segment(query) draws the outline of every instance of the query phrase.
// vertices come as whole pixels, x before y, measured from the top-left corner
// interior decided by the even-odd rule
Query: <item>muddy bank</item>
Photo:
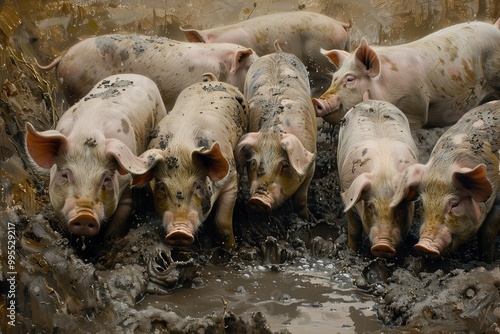
[[[500,332],[500,245],[497,238],[496,261],[490,264],[478,262],[477,243],[474,239],[449,258],[433,260],[420,257],[411,247],[417,241],[418,219],[397,258],[390,260],[372,258],[367,248],[357,255],[346,248],[346,220],[340,200],[335,155],[337,129],[320,121],[316,173],[310,188],[308,201],[312,217],[310,221],[299,219],[287,205],[272,215],[257,214],[247,209],[244,187],[240,192],[234,216],[234,227],[238,247],[230,253],[215,246],[210,222],[197,234],[195,244],[188,248],[171,248],[164,243],[165,231],[152,211],[149,192],[145,189],[135,190],[136,204],[123,237],[115,240],[83,239],[60,234],[47,195],[48,177],[28,163],[23,145],[24,122],[29,121],[38,129],[50,129],[67,106],[51,73],[40,72],[33,65],[35,60],[45,63],[84,36],[114,32],[135,32],[181,38],[178,26],[206,28],[218,22],[230,22],[270,12],[305,9],[324,13],[343,21],[353,19],[352,38],[354,44],[364,35],[373,43],[390,44],[411,40],[448,25],[470,19],[492,20],[500,15],[496,1],[458,1],[452,5],[439,1],[426,2],[412,1],[404,8],[392,2],[372,1],[349,2],[307,1],[299,4],[291,1],[216,3],[208,2],[134,1],[94,1],[89,5],[79,1],[2,3],[1,22],[0,77],[3,83],[0,99],[1,120],[0,147],[2,170],[0,239],[2,267],[0,282],[2,293],[0,321],[3,333],[68,333],[72,332],[129,333],[171,332],[176,333],[289,333],[416,332]],[[416,139],[424,162],[443,129],[420,130]],[[8,252],[13,240],[15,244],[14,267],[10,268]],[[12,299],[15,305],[14,314],[8,309]],[[16,327],[9,325],[12,313]],[[9,297],[13,287],[14,282],[14,298]]]

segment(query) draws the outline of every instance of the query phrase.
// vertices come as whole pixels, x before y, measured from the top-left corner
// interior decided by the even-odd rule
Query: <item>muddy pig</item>
[[[250,65],[257,57],[251,49],[231,43],[197,44],[172,40],[166,38],[134,35],[123,35],[116,34],[93,37],[83,40],[70,48],[61,56],[55,59],[51,64],[41,68],[46,70],[56,67],[56,76],[61,84],[64,93],[70,104],[86,94],[96,82],[109,75],[128,72],[144,75],[152,79],[157,83],[167,110],[171,109],[177,97],[182,90],[191,84],[201,81],[204,74],[208,72],[215,74],[218,79],[229,83],[237,87],[242,91],[247,71]]]
[[[129,74],[121,74],[101,80],[86,96],[63,114],[54,130],[36,131],[31,124],[27,123],[26,147],[30,157],[39,167],[50,170],[49,196],[56,213],[62,217],[62,230],[69,230],[70,234],[91,236],[96,235],[109,220],[104,235],[113,235],[119,233],[131,209],[131,201],[129,188],[131,179],[123,164],[131,157],[142,153],[147,147],[149,135],[166,113],[158,88],[153,81],[141,75]]]
[[[411,134],[407,118],[402,111],[388,102],[371,100],[365,94],[365,100],[350,110],[340,122],[339,141],[337,155],[337,159],[342,195],[348,222],[348,246],[355,251],[360,251],[363,230],[372,242],[371,253],[376,256],[390,258],[396,256],[396,248],[405,238],[413,219],[414,206],[413,202],[403,201],[394,207],[390,207],[394,192],[394,183],[407,166],[418,163],[418,151]]]
[[[149,144],[149,149],[139,157],[130,161],[128,170],[133,174],[133,185],[141,185],[151,182],[156,211],[162,219],[167,232],[166,239],[167,243],[174,246],[186,246],[193,243],[195,233],[207,218],[211,211],[215,209],[214,224],[222,239],[223,247],[229,249],[236,245],[232,227],[232,216],[237,194],[237,173],[233,153],[236,143],[248,126],[248,105],[242,93],[233,86],[216,80],[213,75],[208,75],[210,80],[191,85],[180,94],[174,107],[158,126],[156,135]]]
[[[242,137],[235,150],[235,157],[241,170],[246,167],[250,186],[250,207],[258,211],[269,212],[280,206],[289,198],[293,199],[294,210],[301,218],[308,218],[307,197],[308,188],[314,173],[315,165],[317,129],[314,110],[309,93],[309,84],[305,67],[296,56],[283,52],[276,44],[277,52],[259,58],[249,69],[244,92],[249,104],[249,132]]]
[[[323,117],[329,123],[338,124],[345,112],[361,101],[363,93],[369,89],[372,98],[392,103],[406,114],[413,131],[425,126],[445,126],[454,124],[466,111],[478,105],[484,97],[496,91],[500,91],[500,18],[494,25],[482,22],[471,22],[454,25],[438,31],[416,41],[402,45],[370,47],[363,38],[358,48],[351,54],[341,50],[322,51],[340,68],[334,74],[330,88],[318,99],[313,99],[317,115]]]
[[[330,73],[337,69],[320,52],[320,48],[350,50],[350,41],[348,31],[350,24],[343,23],[322,14],[300,11],[263,15],[230,25],[203,30],[189,29],[183,29],[186,36],[191,42],[203,42],[207,43],[220,42],[236,43],[251,48],[260,56],[276,52],[273,43],[278,39],[284,52],[295,54],[305,65],[308,70],[312,96],[319,97],[330,85],[332,78]]]
[[[416,164],[407,168],[397,187],[391,206],[398,206],[402,201],[415,199],[419,195],[422,208],[420,218],[422,223],[419,242],[415,245],[416,249],[431,257],[443,256],[453,252],[462,244],[473,237],[477,233],[482,260],[490,262],[494,259],[496,237],[500,228],[500,196],[498,191],[500,186],[499,163],[498,153],[500,148],[500,101],[492,101],[475,108],[468,112],[453,126],[447,130],[437,142],[426,165]]]

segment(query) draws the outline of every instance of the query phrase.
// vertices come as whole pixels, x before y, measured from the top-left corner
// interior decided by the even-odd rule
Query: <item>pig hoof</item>
[[[251,209],[258,212],[267,212],[267,213],[271,211],[271,205],[260,200],[261,199],[255,199],[253,198],[249,200],[248,204]]]
[[[396,254],[396,249],[390,245],[388,244],[377,244],[371,247],[371,253],[375,256],[385,258],[393,258]]]
[[[183,230],[175,230],[171,232],[166,236],[166,241],[169,245],[174,246],[187,246],[191,245],[194,241],[194,236],[190,233],[187,232]]]
[[[78,235],[91,236],[96,235],[99,231],[100,225],[96,218],[92,214],[88,213],[84,213],[78,215],[72,219],[68,223],[68,228],[71,234]]]

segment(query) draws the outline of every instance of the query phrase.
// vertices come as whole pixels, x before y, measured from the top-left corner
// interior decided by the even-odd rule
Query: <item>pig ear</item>
[[[487,177],[486,171],[486,167],[484,164],[480,164],[473,169],[467,168],[462,168],[452,173],[452,181],[454,185],[458,188],[463,189],[470,193],[471,197],[477,202],[483,202],[487,200],[491,195],[493,190],[490,182]]]
[[[341,194],[344,204],[344,212],[349,211],[355,204],[359,202],[364,194],[371,189],[372,183],[372,173],[363,173],[356,177],[350,186],[346,191]]]
[[[251,159],[251,151],[253,147],[257,144],[261,136],[259,132],[251,132],[242,136],[239,141],[234,150],[234,154],[237,165],[238,171],[240,172],[244,169],[247,160]]]
[[[68,150],[69,146],[69,142],[67,137],[58,131],[54,130],[49,130],[41,132],[37,132],[31,123],[27,122],[26,125],[26,144],[27,150],[30,156],[37,165],[42,168],[49,169],[55,164],[55,158],[60,154]]]
[[[199,148],[192,152],[192,160],[201,160],[202,162],[208,170],[208,177],[214,182],[222,180],[229,172],[229,163],[222,153],[220,147],[219,143],[214,142],[211,147],[208,151],[205,147]]]
[[[218,79],[215,74],[211,73],[212,72],[207,72],[202,75],[202,80],[203,82],[207,82],[218,81]]]
[[[337,49],[331,50],[325,50],[321,48],[320,51],[322,54],[329,58],[332,63],[338,68],[340,68],[342,64],[349,55],[349,52],[342,50],[335,50]]]
[[[415,200],[418,194],[416,188],[420,183],[422,179],[423,174],[429,168],[425,165],[421,164],[415,164],[406,168],[402,175],[398,180],[394,182],[395,191],[394,192],[393,198],[390,204],[390,208],[395,207],[400,204],[403,200],[410,201]]]
[[[252,49],[248,49],[244,50],[241,50],[235,53],[235,54],[232,61],[230,73],[235,73],[238,69],[241,63],[252,54],[254,53]]]
[[[315,157],[315,154],[310,152],[306,149],[304,147],[299,139],[295,135],[291,134],[284,134],[281,143],[282,148],[287,152],[288,158],[290,163],[295,170],[300,176],[304,175],[308,167],[313,161]]]
[[[180,28],[183,32],[185,36],[188,40],[190,42],[197,43],[206,43],[210,42],[208,34],[200,30],[192,29],[186,29]]]
[[[138,157],[121,141],[114,138],[110,138],[105,141],[106,148],[105,151],[107,155],[114,157],[118,164],[117,170],[121,175],[125,175],[129,173],[133,174],[133,185],[140,185],[149,181],[152,177],[150,172],[151,168],[155,166],[158,161],[163,159],[163,155],[155,150],[146,151],[149,154],[144,154]]]
[[[355,53],[357,64],[365,70],[368,70],[369,76],[373,78],[380,74],[380,61],[378,56],[374,50],[368,45],[367,39],[362,38],[359,46],[356,50]]]

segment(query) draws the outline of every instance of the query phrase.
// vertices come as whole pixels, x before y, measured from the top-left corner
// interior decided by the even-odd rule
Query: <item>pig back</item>
[[[409,161],[417,161],[418,153],[415,143],[411,135],[409,124],[407,118],[402,111],[393,105],[385,101],[369,100],[358,104],[347,112],[340,122],[339,139],[337,150],[337,161],[342,187],[347,188],[355,177],[365,172],[372,172],[376,169],[399,170]]]
[[[445,132],[440,138],[436,144],[431,154],[428,164],[432,165],[434,170],[447,171],[453,162],[461,166],[474,168],[477,164],[484,163],[487,168],[487,176],[493,187],[494,192],[497,192],[500,186],[499,161],[500,139],[500,100],[486,103],[471,110],[461,117],[459,121]]]
[[[195,147],[210,147],[214,142],[218,142],[224,155],[228,160],[232,161],[233,149],[239,139],[244,133],[248,127],[248,104],[242,93],[232,85],[217,81],[201,82],[192,85],[183,90],[177,99],[173,108],[165,118],[159,123],[158,132],[163,135],[155,137],[151,140],[149,148],[162,148],[191,145]]]
[[[244,94],[248,101],[250,110],[249,119],[249,132],[265,132],[290,133],[300,138],[305,148],[311,152],[316,152],[316,118],[309,91],[308,75],[304,65],[296,56],[285,52],[277,52],[272,54],[261,57],[251,65],[245,83]]]

